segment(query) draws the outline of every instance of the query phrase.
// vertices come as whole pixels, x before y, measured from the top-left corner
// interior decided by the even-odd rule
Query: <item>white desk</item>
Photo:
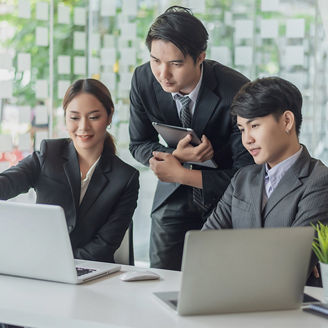
[[[245,328],[264,327],[268,328],[295,327],[299,328],[306,327],[327,327],[327,319],[305,313],[300,310],[290,311],[268,312],[216,315],[206,316],[180,317],[160,302],[152,293],[158,291],[178,290],[180,282],[181,272],[162,270],[152,270],[159,273],[163,278],[159,281],[124,282],[119,279],[120,273],[116,273],[110,276],[82,285],[73,285],[4,276],[0,276],[0,322],[29,326],[34,328],[67,327],[71,328],[138,327],[147,328],[202,327],[241,327]],[[306,288],[306,292],[317,298],[321,298],[322,290],[318,288]],[[129,270],[134,267],[122,266],[123,271]]]

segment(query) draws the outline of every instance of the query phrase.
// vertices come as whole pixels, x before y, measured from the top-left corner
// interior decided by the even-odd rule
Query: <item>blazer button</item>
[[[70,233],[73,229],[73,226],[71,225],[68,226],[68,230]]]

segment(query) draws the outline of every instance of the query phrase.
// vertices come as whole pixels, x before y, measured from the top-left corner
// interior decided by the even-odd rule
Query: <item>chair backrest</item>
[[[116,251],[114,255],[114,259],[115,263],[121,264],[134,265],[134,260],[133,239],[133,222],[131,222],[131,223],[125,234],[120,246]]]

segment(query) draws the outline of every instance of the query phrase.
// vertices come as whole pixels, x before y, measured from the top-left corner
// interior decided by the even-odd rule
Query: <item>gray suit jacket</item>
[[[226,191],[214,210],[205,223],[203,229],[251,228],[270,227],[278,227],[307,226],[320,220],[323,224],[328,224],[328,169],[321,161],[311,158],[305,146],[300,156],[294,164],[285,174],[280,182],[269,198],[263,210],[261,209],[262,199],[262,192],[264,187],[265,165],[254,165],[242,168],[235,175]]]
[[[294,164],[285,174],[280,182],[269,198],[263,210],[261,210],[263,187],[264,189],[265,165],[254,165],[242,168],[235,175],[226,191],[214,210],[207,220],[203,227],[203,230],[212,229],[231,229],[254,228],[307,226],[320,220],[323,224],[328,224],[328,169],[322,162],[311,157],[303,145],[303,150],[300,156]],[[311,261],[309,274],[317,261],[313,253]]]

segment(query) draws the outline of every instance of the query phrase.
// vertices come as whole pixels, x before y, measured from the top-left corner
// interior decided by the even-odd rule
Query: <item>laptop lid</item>
[[[295,228],[279,228],[228,230],[193,231],[187,233],[184,246],[181,287],[177,304],[177,310],[180,315],[209,314],[236,312],[295,309],[301,305],[311,253],[311,248],[314,232],[312,227],[299,227]],[[171,307],[174,302],[172,293],[167,293],[163,296]]]
[[[70,283],[80,283],[85,280],[89,280],[104,274],[114,272],[119,270],[121,266],[114,264],[101,264],[100,268],[87,266],[89,272],[82,278],[78,277],[67,227],[64,211],[60,206],[51,205],[29,204],[25,204],[13,202],[0,201],[0,273],[4,274]],[[92,262],[93,265],[98,262]]]

